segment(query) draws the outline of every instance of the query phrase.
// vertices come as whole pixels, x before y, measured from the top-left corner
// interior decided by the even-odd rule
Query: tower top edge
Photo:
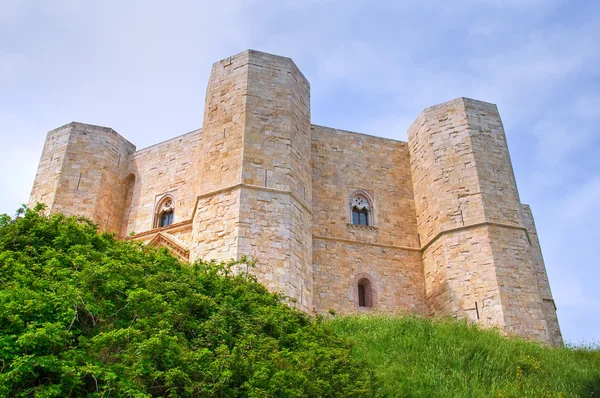
[[[260,51],[252,49],[247,49],[245,50],[230,56],[224,58],[214,63],[213,65],[218,65],[222,63],[226,64],[226,65],[237,59],[246,58],[250,61],[255,60],[258,58],[268,58],[289,64],[295,71],[299,73],[306,82],[310,85],[310,83],[306,77],[298,66],[292,58],[288,57],[265,52]]]
[[[472,106],[485,107],[489,107],[497,109],[497,105],[493,103],[474,99],[466,97],[459,97],[454,99],[450,100],[431,106],[424,108],[421,113],[425,113],[435,111],[441,108],[445,108],[455,106],[466,108]]]
[[[71,128],[75,130],[84,132],[89,133],[106,133],[111,134],[116,136],[130,146],[135,150],[135,145],[128,140],[112,128],[104,126],[90,124],[78,122],[73,121],[50,131],[46,134],[48,135],[52,134],[61,130]]]

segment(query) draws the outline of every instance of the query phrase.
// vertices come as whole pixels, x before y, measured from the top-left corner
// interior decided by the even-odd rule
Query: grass
[[[451,319],[433,320],[412,316],[360,316],[334,317],[328,321],[328,326],[353,344],[353,355],[365,362],[375,375],[378,387],[378,396],[389,397],[600,397],[600,350],[597,345],[574,347],[551,348],[520,339],[503,337],[496,330],[482,330],[473,325]]]

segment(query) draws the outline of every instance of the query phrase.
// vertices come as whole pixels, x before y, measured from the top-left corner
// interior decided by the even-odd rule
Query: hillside
[[[473,325],[453,320],[430,320],[412,316],[398,317],[360,315],[349,317],[337,317],[329,322],[329,326],[336,334],[346,337],[354,346],[353,351],[356,358],[366,363],[369,369],[374,371],[377,382],[377,395],[383,397],[600,397],[600,351],[599,347],[552,348],[519,339],[503,337],[493,330],[482,330]]]
[[[404,397],[549,397],[600,396],[600,351],[590,348],[554,349],[516,339],[503,338],[494,331],[483,331],[463,322],[405,317],[366,316],[313,318],[289,306],[286,298],[269,292],[246,271],[254,264],[245,261],[228,263],[200,262],[193,264],[182,263],[166,251],[116,239],[110,234],[102,233],[88,220],[60,215],[44,216],[39,210],[22,210],[16,219],[0,215],[0,396],[67,397]]]
[[[121,241],[106,233],[98,233],[96,226],[86,220],[58,215],[46,217],[35,211],[28,210],[16,220],[0,215],[0,397],[163,397],[271,397],[372,396],[372,378],[360,362],[352,357],[348,344],[323,326],[322,322],[288,306],[281,296],[269,292],[244,271],[233,274],[234,269],[247,270],[249,262],[183,264],[166,251]]]

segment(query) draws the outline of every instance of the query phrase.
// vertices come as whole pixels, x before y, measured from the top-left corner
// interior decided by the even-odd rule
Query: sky
[[[250,48],[292,58],[311,83],[312,123],[406,141],[408,127],[423,108],[462,96],[497,104],[502,117],[522,203],[531,204],[565,341],[574,344],[600,342],[600,15],[600,1],[521,0],[387,1],[318,0],[234,1],[55,1],[0,0],[0,137],[3,149],[0,159],[0,213],[14,214],[19,205],[27,202],[47,132],[72,121],[112,127],[140,149],[201,127],[206,87],[212,63]]]

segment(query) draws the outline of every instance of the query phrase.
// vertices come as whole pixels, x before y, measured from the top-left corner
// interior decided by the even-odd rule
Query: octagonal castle
[[[486,326],[496,326],[505,332],[556,345],[563,343],[531,210],[520,202],[501,120],[495,105],[462,97],[423,110],[408,130],[408,143],[310,124],[310,84],[291,59],[250,50],[214,63],[208,84],[202,128],[141,150],[110,128],[73,122],[48,133],[28,205],[44,202],[52,212],[86,216],[120,237],[166,247],[185,260],[241,258],[242,254],[257,260],[256,275],[269,289],[287,294],[298,308],[311,313],[324,313],[331,309],[344,314],[360,311],[405,312],[465,318]]]

